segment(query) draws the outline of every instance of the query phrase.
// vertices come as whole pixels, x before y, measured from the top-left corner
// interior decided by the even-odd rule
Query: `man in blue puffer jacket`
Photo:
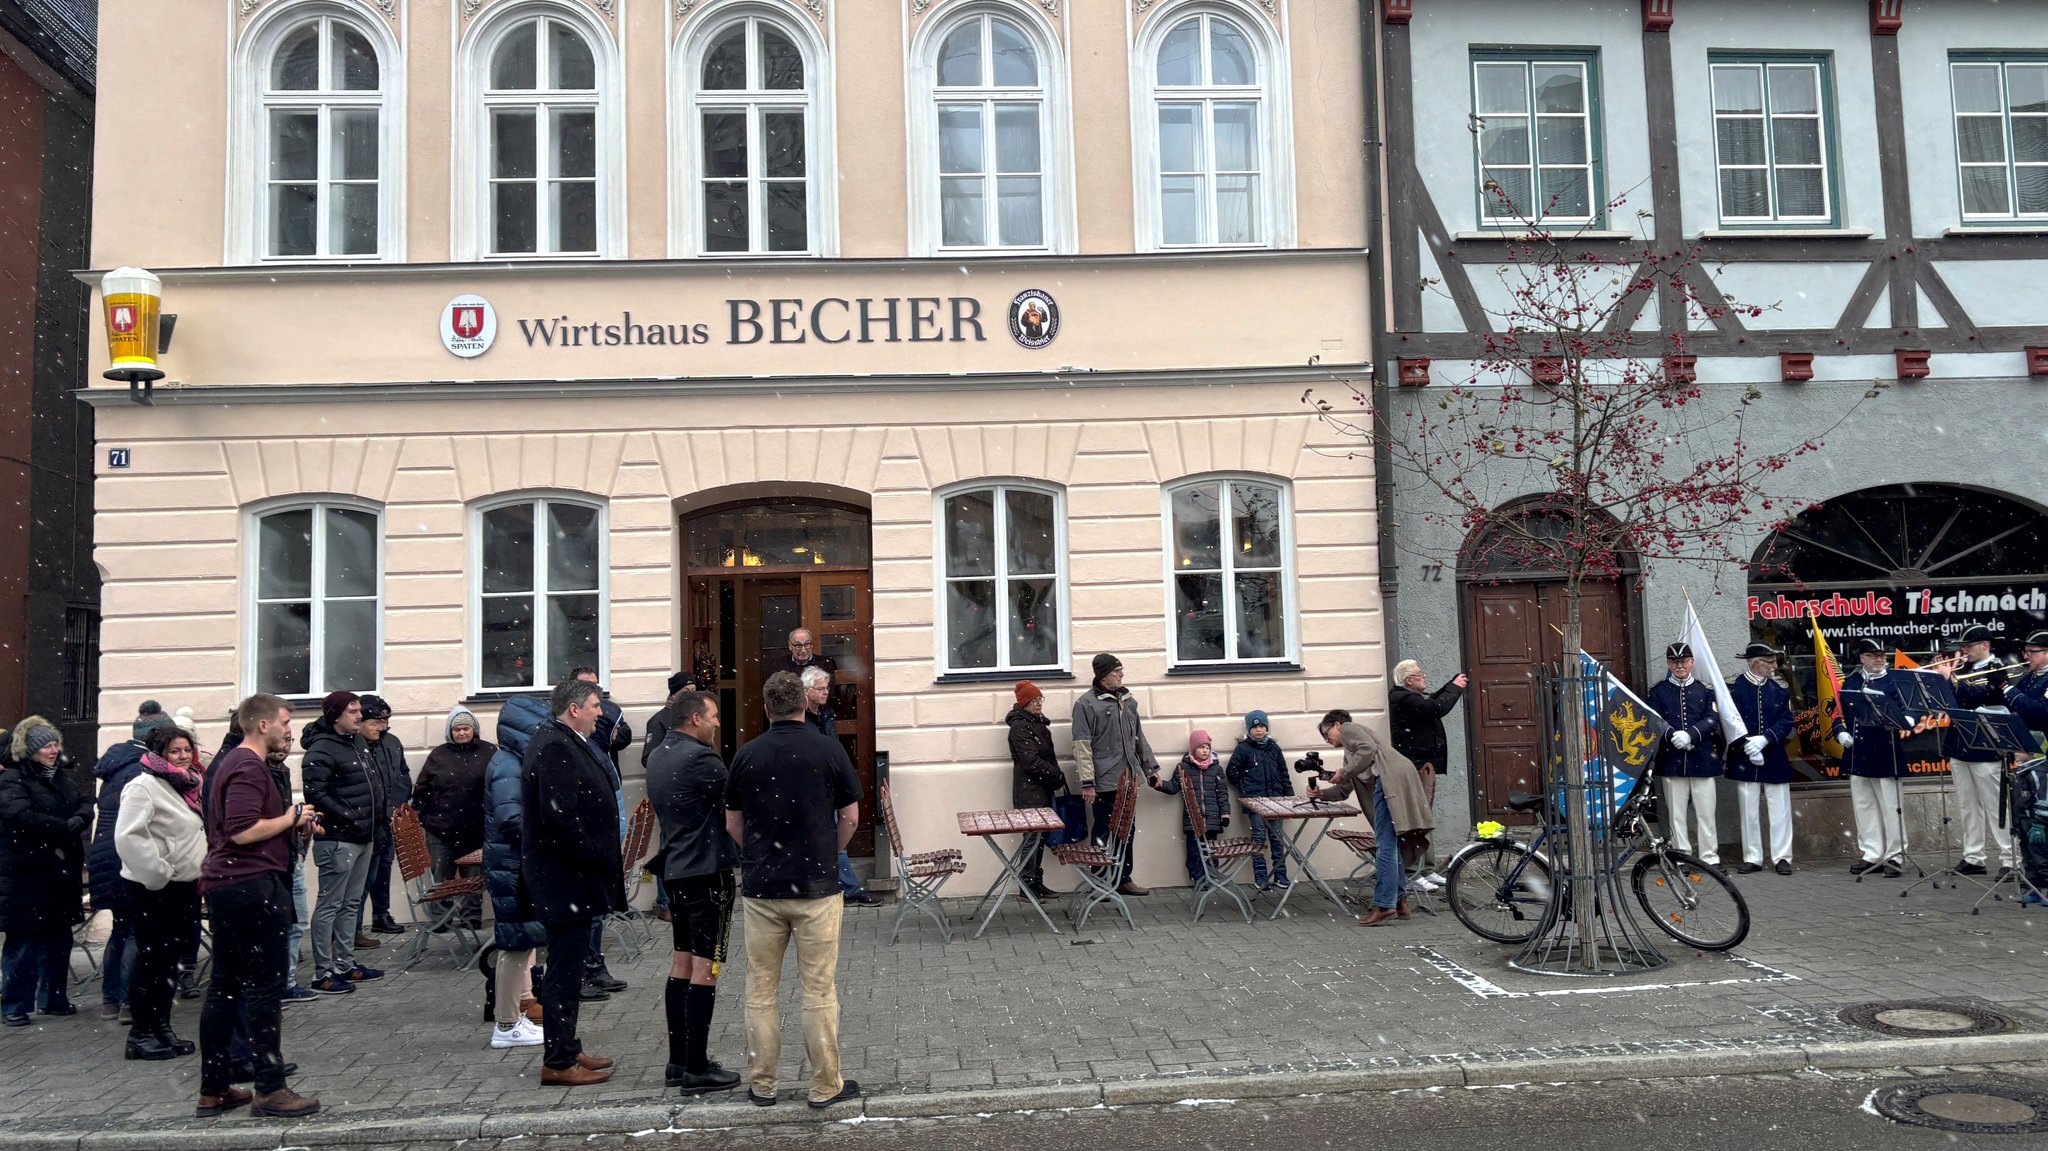
[[[1270,736],[1269,717],[1261,710],[1252,710],[1246,716],[1246,738],[1237,744],[1226,767],[1226,776],[1241,798],[1262,797],[1290,797],[1294,795],[1292,778],[1287,769],[1282,749]],[[1255,886],[1262,891],[1270,885],[1285,889],[1291,886],[1286,864],[1286,851],[1281,830],[1257,815],[1246,811],[1250,837],[1264,846],[1271,859],[1270,882],[1266,855],[1256,854],[1252,857]]]
[[[120,873],[121,863],[115,848],[115,833],[122,791],[141,771],[141,761],[149,734],[157,728],[174,726],[174,720],[155,700],[142,702],[132,729],[133,738],[108,750],[94,767],[94,775],[99,784],[95,830],[87,857],[90,897],[93,910],[110,912],[114,919],[104,952],[101,1020],[113,1020],[123,1013],[127,1005],[127,982],[135,961],[133,925],[127,913],[127,886]]]
[[[521,876],[523,760],[534,732],[550,718],[547,704],[542,698],[521,696],[508,700],[501,710],[496,730],[498,750],[487,765],[483,862],[495,921],[494,941],[498,951],[495,970],[495,1024],[491,1039],[493,1047],[538,1046],[542,1042],[540,1028],[533,1020],[521,1018],[521,1001],[530,991],[533,953],[546,944],[544,926],[529,919],[531,911]]]

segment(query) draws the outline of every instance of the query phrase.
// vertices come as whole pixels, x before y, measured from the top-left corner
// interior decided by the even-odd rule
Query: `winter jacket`
[[[683,733],[674,733],[646,759],[647,794],[659,821],[661,837],[654,864],[669,883],[729,870],[738,864],[738,850],[726,830],[723,797],[730,774],[716,750]]]
[[[1228,782],[1236,787],[1241,797],[1282,797],[1295,795],[1292,776],[1287,769],[1284,753],[1277,741],[1269,736],[1261,744],[1247,738],[1236,744],[1225,769]]]
[[[486,776],[490,762],[498,749],[493,743],[482,740],[480,736],[465,746],[448,741],[430,751],[411,790],[411,805],[418,811],[423,828],[450,845],[458,856],[477,849],[484,841]]]
[[[1752,736],[1763,736],[1766,742],[1762,750],[1764,762],[1761,766],[1752,763],[1739,740],[1727,750],[1725,773],[1730,780],[1768,784],[1790,784],[1795,775],[1784,745],[1792,737],[1795,727],[1788,688],[1774,679],[1758,683],[1744,674],[1729,682],[1729,688],[1738,713]]]
[[[1362,810],[1370,816],[1373,798],[1366,785],[1376,780],[1383,793],[1398,834],[1435,828],[1430,805],[1414,763],[1384,744],[1373,730],[1355,722],[1344,724],[1338,731],[1344,759],[1334,781],[1321,783],[1317,789],[1323,799],[1339,799],[1356,796]]]
[[[497,748],[486,769],[483,845],[483,864],[495,922],[494,941],[505,950],[528,950],[545,946],[546,934],[542,924],[532,921],[531,908],[524,894],[521,871],[523,759],[535,729],[548,719],[547,704],[541,698],[521,696],[506,700],[496,726]]]
[[[1159,771],[1158,762],[1142,732],[1137,701],[1128,689],[1106,690],[1098,684],[1076,699],[1073,710],[1072,751],[1083,787],[1093,786],[1100,792],[1115,792],[1129,771],[1148,776]]]
[[[1720,730],[1713,690],[1696,677],[1682,686],[1667,676],[1648,691],[1646,701],[1670,726],[1658,762],[1658,774],[1667,777],[1714,777],[1722,774],[1722,768],[1711,742]],[[1681,752],[1670,739],[1680,731],[1690,733],[1691,746]]]
[[[536,918],[547,925],[601,917],[624,908],[622,845],[617,830],[620,817],[612,767],[593,742],[552,717],[537,729],[526,753],[521,791],[523,822],[521,865],[525,887]]]
[[[1157,790],[1170,795],[1181,795],[1185,789],[1192,789],[1202,813],[1207,833],[1220,833],[1229,823],[1230,804],[1224,763],[1213,756],[1207,766],[1198,765],[1189,755],[1182,758],[1173,776],[1153,783]],[[1190,835],[1194,832],[1184,799],[1181,805],[1183,830]]]
[[[99,782],[96,822],[87,861],[91,902],[94,909],[119,914],[125,912],[129,899],[128,889],[122,882],[122,862],[117,853],[115,839],[119,813],[126,785],[142,772],[141,761],[146,748],[141,741],[131,740],[116,745],[105,753],[94,767],[93,774]]]
[[[1055,794],[1067,788],[1067,777],[1058,762],[1048,719],[1019,706],[1013,706],[1005,720],[1009,730],[1008,743],[1013,765],[1013,805],[1018,808],[1038,808],[1050,806]]]
[[[324,841],[370,845],[380,810],[385,810],[383,774],[372,762],[367,744],[360,734],[344,737],[324,718],[305,727],[302,738],[305,751],[301,772],[304,796],[321,814]]]
[[[388,834],[391,813],[408,802],[412,794],[413,781],[403,744],[396,735],[387,730],[377,742],[364,744],[370,761],[378,767],[384,800],[377,819],[377,828],[380,834]]]
[[[632,729],[625,719],[621,708],[609,699],[600,699],[600,716],[590,738],[594,745],[603,753],[615,777],[619,775],[621,767],[618,756],[632,741]]]
[[[1448,753],[1443,717],[1456,707],[1465,689],[1446,683],[1434,692],[1426,695],[1401,686],[1394,687],[1389,693],[1389,722],[1391,742],[1394,748],[1420,767],[1426,763],[1440,773],[1446,770]]]
[[[656,750],[661,747],[674,728],[676,717],[673,711],[665,705],[649,718],[646,725],[642,745],[642,764],[644,768]]]
[[[85,920],[82,876],[85,860],[85,825],[92,812],[92,800],[83,796],[61,769],[50,775],[26,764],[26,748],[14,747],[16,762],[0,774],[0,933],[29,933],[52,929],[67,929]]]
[[[193,809],[168,780],[144,772],[128,782],[121,797],[115,842],[120,862],[120,876],[153,892],[175,883],[197,882],[207,853],[207,842],[201,814]]]

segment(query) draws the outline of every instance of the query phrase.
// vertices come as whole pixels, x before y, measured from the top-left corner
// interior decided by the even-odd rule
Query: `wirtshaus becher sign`
[[[1916,483],[1853,492],[1802,513],[1769,537],[1757,554],[1747,594],[1751,637],[1788,653],[1782,669],[1792,689],[1800,734],[1790,750],[1807,783],[1840,779],[1839,764],[1816,737],[1833,727],[1818,701],[1814,631],[1816,625],[1844,675],[1857,665],[1847,653],[1858,640],[1876,642],[1894,666],[1911,667],[1954,656],[1965,633],[1980,627],[1990,636],[1991,656],[1999,666],[2017,662],[2023,637],[2048,626],[2048,516],[2020,501],[1979,489]],[[1938,727],[1906,740],[1908,773],[1915,776],[1944,774],[1953,748]]]

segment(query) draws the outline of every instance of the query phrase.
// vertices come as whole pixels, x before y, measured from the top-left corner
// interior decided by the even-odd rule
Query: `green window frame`
[[[1960,215],[1965,223],[2030,223],[2048,220],[2048,54],[1954,54],[1949,61],[1957,162]]]
[[[1829,57],[1822,55],[1760,54],[1713,54],[1709,60],[1710,99],[1714,128],[1718,212],[1722,226],[1837,226],[1840,219],[1834,102]]]
[[[1582,50],[1538,48],[1500,48],[1473,51],[1470,69],[1477,219],[1482,227],[1600,226],[1605,219],[1598,53]]]

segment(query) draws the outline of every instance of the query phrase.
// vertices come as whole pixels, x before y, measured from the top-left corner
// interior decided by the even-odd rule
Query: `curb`
[[[0,1131],[0,1151],[272,1151],[279,1147],[330,1147],[560,1134],[622,1134],[837,1122],[860,1118],[902,1120],[1064,1108],[1079,1109],[1399,1090],[1837,1070],[1858,1070],[2048,1060],[2048,1033],[2007,1033],[1966,1037],[1815,1043],[1780,1048],[1489,1060],[1475,1056],[1357,1069],[1121,1080],[1104,1083],[882,1094],[815,1113],[792,1098],[772,1109],[732,1102],[676,1104],[660,1102],[498,1113],[332,1116],[295,1124],[261,1125],[233,1121],[197,1126],[62,1132]]]

